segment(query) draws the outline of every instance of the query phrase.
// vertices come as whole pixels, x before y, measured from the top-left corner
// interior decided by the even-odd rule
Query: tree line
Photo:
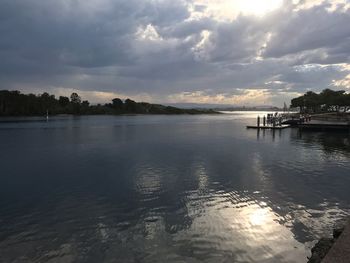
[[[119,98],[114,98],[111,103],[92,105],[86,100],[82,100],[80,96],[76,93],[72,93],[70,97],[62,96],[56,97],[46,92],[38,95],[32,94],[23,94],[19,91],[0,90],[0,116],[39,116],[46,115],[48,111],[49,115],[66,114],[83,115],[110,114],[190,114],[217,113],[212,110],[185,109],[181,109],[174,107],[157,104],[153,104],[145,102],[136,102],[130,99],[123,100]]]
[[[336,91],[329,89],[325,89],[321,92],[317,93],[310,91],[307,92],[303,95],[298,97],[291,100],[291,108],[299,108],[301,112],[307,113],[330,112],[337,112],[341,111],[345,112],[350,109],[350,94],[346,93],[344,90]]]

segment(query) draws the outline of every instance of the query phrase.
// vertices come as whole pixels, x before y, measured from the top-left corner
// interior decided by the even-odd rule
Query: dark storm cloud
[[[327,2],[305,9],[296,10],[298,6],[285,2],[284,6],[263,17],[241,14],[233,19],[223,19],[207,14],[208,6],[190,1],[152,0],[55,0],[42,1],[38,0],[1,0],[0,6],[0,88],[18,88],[25,92],[32,89],[41,90],[58,87],[86,90],[120,92],[133,95],[139,93],[160,94],[165,101],[168,95],[182,92],[205,91],[212,95],[216,93],[240,94],[245,89],[274,89],[302,92],[310,88],[318,90],[332,85],[332,81],[344,78],[350,71],[332,64],[349,63],[350,47],[350,11],[341,5],[331,10]],[[311,67],[306,70],[300,67],[305,64],[322,64],[326,67]],[[192,19],[190,9],[202,15]]]
[[[345,11],[342,6],[337,7],[336,10],[330,11],[326,9],[331,7],[325,2],[322,4],[309,9],[301,10],[297,12],[293,12],[288,16],[283,19],[278,20],[273,29],[271,38],[267,47],[264,53],[264,57],[281,57],[286,55],[295,54],[306,51],[312,51],[317,50],[327,55],[327,58],[322,58],[322,53],[312,59],[307,63],[311,63],[314,59],[316,63],[322,62],[325,63],[342,63],[349,62],[350,46],[350,26],[350,14],[349,10]]]
[[[257,18],[253,17],[248,17],[240,16],[233,22],[219,23],[210,37],[207,45],[208,49],[208,56],[211,61],[224,61],[228,60],[237,62],[250,60],[258,55],[258,53],[265,41],[266,29],[262,28]]]
[[[90,10],[83,10],[77,1],[21,1],[11,0],[2,3],[2,13],[1,34],[6,37],[1,39],[1,46],[7,47],[3,65],[18,59],[18,63],[28,63],[32,66],[36,65],[41,69],[41,65],[48,66],[48,71],[52,68],[65,66],[88,67],[108,66],[116,63],[123,64],[131,61],[128,51],[128,35],[134,30],[135,24],[133,20],[132,5],[126,5],[122,0],[115,4],[115,8],[107,9],[94,12]],[[131,14],[130,17],[126,16],[127,12]]]

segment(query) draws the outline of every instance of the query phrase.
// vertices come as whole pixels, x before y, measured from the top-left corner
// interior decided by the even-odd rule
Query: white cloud
[[[140,40],[157,41],[161,41],[162,39],[159,35],[157,31],[153,25],[149,24],[146,27],[140,26],[135,34],[137,39]]]
[[[338,80],[333,80],[333,86],[340,88],[342,88],[349,89],[350,91],[350,74],[349,74],[342,79]]]

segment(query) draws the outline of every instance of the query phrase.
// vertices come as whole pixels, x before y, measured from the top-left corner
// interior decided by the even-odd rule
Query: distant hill
[[[267,105],[247,106],[237,106],[229,104],[210,104],[190,103],[175,103],[171,104],[167,104],[167,105],[187,109],[191,108],[194,109],[212,109],[222,111],[239,111],[243,110],[248,111],[257,111],[274,110],[274,111],[278,110],[282,110],[282,109],[271,105]]]
[[[214,110],[227,111],[283,111],[283,109],[281,108],[276,107],[272,106],[262,106],[250,107],[246,107],[242,106],[244,107],[236,107],[218,108],[213,108]]]
[[[186,109],[191,109],[189,108],[196,109],[209,109],[218,108],[216,109],[222,108],[233,107],[233,105],[229,104],[217,104],[199,103],[167,103],[165,104],[169,106],[176,107]]]

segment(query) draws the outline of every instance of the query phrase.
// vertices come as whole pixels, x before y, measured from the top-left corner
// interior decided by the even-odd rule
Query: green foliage
[[[78,115],[87,114],[166,114],[189,114],[218,113],[212,110],[181,109],[173,107],[156,104],[152,104],[144,102],[136,102],[130,99],[126,99],[125,102],[118,98],[113,99],[112,102],[104,105],[92,105],[86,100],[82,101],[80,96],[76,93],[72,93],[70,97],[60,96],[57,100],[54,95],[47,94],[46,92],[40,95],[29,94],[25,95],[17,91],[0,90],[0,116],[44,116],[48,110],[50,115],[61,114],[74,114]]]
[[[350,109],[350,94],[345,93],[343,90],[339,91],[334,91],[330,89],[326,89],[318,94],[311,91],[309,91],[302,96],[295,98],[291,100],[291,107],[295,108],[299,108],[301,112],[311,113],[322,112],[336,112],[341,110],[346,111]]]

